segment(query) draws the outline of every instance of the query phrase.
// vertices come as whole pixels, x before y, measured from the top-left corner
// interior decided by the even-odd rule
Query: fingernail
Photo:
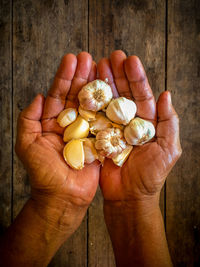
[[[171,93],[168,91],[167,90],[168,102],[170,104],[172,104]]]

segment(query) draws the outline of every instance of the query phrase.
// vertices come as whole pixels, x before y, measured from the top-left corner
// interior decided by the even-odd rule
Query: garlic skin
[[[137,108],[135,103],[131,100],[128,99],[124,97],[118,97],[120,98],[113,99],[108,106],[106,110],[106,116],[112,121],[119,124],[127,125],[135,116]]]
[[[68,165],[74,169],[79,170],[80,170],[84,167],[85,155],[84,157],[83,141],[80,139],[73,139],[65,145],[63,152],[63,156]]]
[[[77,116],[77,114],[78,114],[76,109],[74,108],[69,108],[65,109],[61,112],[57,118],[57,121],[60,126],[64,128],[65,127],[72,123],[72,122],[76,120]]]
[[[77,119],[65,129],[63,138],[64,142],[67,142],[71,140],[72,139],[78,139],[87,137],[89,133],[89,123],[79,115]]]
[[[108,128],[112,128],[112,122],[107,118],[106,117],[104,113],[102,112],[98,112],[96,115],[96,117],[94,121],[89,122],[90,128],[90,132],[95,135],[100,131],[104,130]]]
[[[85,158],[85,163],[89,164],[93,162],[97,159],[98,159],[98,155],[95,147],[95,138],[87,138],[83,139],[83,146]]]
[[[96,112],[88,110],[84,110],[80,105],[78,110],[79,112],[79,113],[84,119],[88,121],[92,121],[95,120]]]
[[[99,152],[102,155],[109,158],[113,158],[114,157],[123,151],[126,147],[126,143],[123,137],[123,133],[120,129],[116,128],[108,128],[106,129],[101,131],[97,133],[96,138],[95,146],[96,148]]]
[[[128,126],[125,127],[124,132],[124,136],[128,144],[133,145],[142,145],[149,141],[150,140],[155,136],[155,130],[154,125],[150,122],[137,117],[130,122]]]
[[[123,153],[118,154],[116,157],[112,158],[113,161],[117,166],[122,167],[124,163],[125,163],[129,156],[133,148],[134,147],[130,145],[126,145],[128,146],[121,152]]]
[[[98,111],[104,108],[108,105],[111,100],[113,96],[111,88],[107,83],[101,80],[95,80],[85,85],[81,90],[78,95],[78,97],[80,104],[81,107],[86,110],[97,111]]]

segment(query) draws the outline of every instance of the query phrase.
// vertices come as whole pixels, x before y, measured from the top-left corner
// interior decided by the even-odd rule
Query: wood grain
[[[1,120],[0,127],[0,234],[2,234],[6,227],[10,224],[11,220],[11,211],[12,183],[12,54],[11,50],[12,32],[11,2],[9,1],[0,1],[0,63],[1,67],[0,76],[0,116]]]
[[[113,50],[120,49],[126,52],[127,55],[135,54],[139,56],[144,64],[153,91],[157,97],[161,91],[165,90],[165,1],[148,1],[144,0],[140,1],[108,1],[104,0],[100,1],[92,0],[89,3],[89,50],[92,55],[97,61],[102,57],[108,57]],[[101,193],[99,190],[96,197],[89,210],[89,238],[88,243],[89,247],[88,256],[89,266],[114,266],[113,254],[103,217],[102,205],[103,206]],[[162,192],[161,201],[161,208],[164,213],[164,196]]]
[[[30,103],[33,97],[40,92],[45,93],[50,85],[62,56],[66,53],[70,52],[76,54],[83,50],[86,50],[88,46],[87,35],[88,37],[87,16],[87,1],[59,0],[60,1],[48,0],[42,1],[28,0],[24,1],[16,0],[13,7],[14,35],[13,39],[14,59],[14,129],[16,129],[16,122],[19,112]],[[52,261],[51,266],[86,266],[87,258],[87,226],[85,220],[80,228],[62,247],[57,253],[55,257]],[[14,217],[17,215],[29,196],[30,188],[27,175],[16,156],[14,162]],[[14,131],[14,137],[16,137],[16,131]]]
[[[175,1],[169,1],[168,18],[168,54],[167,87],[172,93],[172,101],[180,117],[181,140],[183,151],[182,157],[169,176],[167,183],[167,194],[166,225],[167,234],[170,250],[175,266],[200,266],[200,199],[199,195],[200,187],[200,141],[199,137],[200,127],[200,56],[200,8],[199,1],[192,0],[186,1],[177,0]]]

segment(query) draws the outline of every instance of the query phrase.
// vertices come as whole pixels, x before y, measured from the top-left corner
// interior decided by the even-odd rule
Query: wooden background
[[[14,146],[16,134],[16,122],[19,112],[28,105],[37,92],[41,92],[45,94],[50,85],[61,58],[66,53],[71,52],[76,54],[83,50],[89,51],[97,62],[101,57],[108,56],[114,49],[123,49],[128,55],[135,54],[140,57],[145,67],[154,92],[157,98],[161,91],[168,89],[172,92],[173,102],[180,117],[181,135],[181,141],[183,149],[183,155],[169,176],[161,197],[161,208],[163,213],[171,255],[175,266],[200,266],[200,128],[200,2],[196,0],[112,0],[14,0],[0,0],[0,119],[0,216],[1,234],[17,215],[29,196],[29,185],[27,176],[14,151]],[[81,226],[77,231],[60,249],[52,260],[49,266],[89,266],[110,267],[114,266],[114,262],[112,250],[102,215],[102,198],[99,190]]]

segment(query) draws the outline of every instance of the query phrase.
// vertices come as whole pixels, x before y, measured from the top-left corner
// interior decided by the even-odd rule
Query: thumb
[[[40,94],[38,94],[30,105],[21,112],[18,118],[17,129],[17,136],[16,147],[25,148],[34,141],[36,137],[42,133],[42,129],[40,120],[42,116],[43,109],[44,103],[44,96]]]
[[[178,151],[181,151],[179,135],[179,119],[177,114],[175,110],[172,105],[171,99],[171,95],[169,91],[164,91],[160,96],[157,103],[158,117],[157,132],[156,130],[158,144],[162,146],[164,148],[168,148],[172,147],[173,148],[177,148]]]

